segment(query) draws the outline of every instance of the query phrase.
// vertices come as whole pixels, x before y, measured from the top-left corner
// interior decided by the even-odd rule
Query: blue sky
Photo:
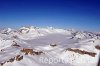
[[[58,28],[72,28],[84,30],[95,31],[100,31],[100,1],[98,0],[0,0],[0,27],[8,27],[15,28],[23,26],[29,26],[33,25],[34,26],[41,27],[52,26]]]

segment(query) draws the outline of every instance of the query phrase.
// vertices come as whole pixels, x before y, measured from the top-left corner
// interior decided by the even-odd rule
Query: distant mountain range
[[[30,26],[32,27],[22,27],[18,29],[13,29],[9,28],[3,29],[0,30],[0,66],[100,66],[99,64],[100,64],[99,60],[100,54],[100,32],[93,32],[83,31],[79,31],[72,29],[64,30],[66,29],[59,29],[51,27],[43,28],[36,27]]]

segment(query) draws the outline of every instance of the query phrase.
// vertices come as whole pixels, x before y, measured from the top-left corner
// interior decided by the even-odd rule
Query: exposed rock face
[[[97,49],[100,50],[100,46],[98,45],[94,47]]]
[[[23,59],[23,56],[19,55],[16,56],[16,61],[19,61]]]
[[[50,44],[50,46],[54,47],[58,45],[55,44]]]
[[[12,38],[17,39],[18,37],[19,36],[16,35],[12,36]]]
[[[44,52],[37,50],[30,49],[26,48],[22,48],[24,49],[20,50],[21,52],[25,53],[25,55],[31,54],[32,55],[40,55]],[[11,58],[0,63],[0,66],[2,66],[6,63],[11,62],[11,63],[15,61],[16,59],[16,61],[20,61],[24,58],[23,57],[22,55],[18,55],[16,56]],[[15,44],[13,45],[11,46],[21,47],[19,45]]]
[[[95,57],[96,53],[84,51],[85,50],[75,49],[69,48],[65,50],[76,52],[74,53],[84,54],[91,55],[89,56]]]
[[[1,62],[3,63],[0,63],[0,66],[2,66],[6,63],[5,62]]]
[[[25,55],[31,54],[32,55],[39,55],[43,53],[42,51],[36,51],[32,49],[31,49],[24,48],[20,51],[26,54]]]
[[[18,61],[22,60],[23,58],[23,56],[19,55],[17,55],[17,56],[4,61],[5,62],[1,62],[0,65],[1,66],[2,66],[6,63],[12,62],[11,63],[15,61],[15,60]]]
[[[30,49],[24,48],[20,51],[26,54],[25,55],[31,54],[32,56],[33,52],[33,49]]]
[[[13,42],[12,46],[16,47],[20,47],[20,45],[18,45],[18,43],[14,41]]]
[[[15,56],[14,58],[10,58],[7,62],[13,62],[15,60]]]
[[[20,47],[20,45],[16,44],[11,45],[15,47]]]

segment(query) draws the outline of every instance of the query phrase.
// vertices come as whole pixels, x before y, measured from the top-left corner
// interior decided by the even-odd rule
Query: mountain
[[[71,29],[66,30],[64,29],[60,29],[49,27],[45,28],[41,28],[32,26],[30,27],[22,27],[18,29],[13,29],[9,28],[0,30],[0,66],[57,66],[55,65],[60,66],[98,66],[96,65],[100,64],[99,60],[100,54],[100,37],[99,33],[100,32],[96,33],[85,31],[79,31]]]

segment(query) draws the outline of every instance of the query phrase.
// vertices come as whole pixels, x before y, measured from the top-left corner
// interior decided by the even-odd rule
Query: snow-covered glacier
[[[59,29],[50,27],[46,28],[41,28],[30,26],[32,27],[24,27],[17,29],[10,29],[12,28],[2,29],[0,31],[0,66],[57,66],[55,65],[60,66],[100,66],[100,34],[99,32],[97,33],[85,31],[79,31],[71,29],[66,30],[64,29]]]

